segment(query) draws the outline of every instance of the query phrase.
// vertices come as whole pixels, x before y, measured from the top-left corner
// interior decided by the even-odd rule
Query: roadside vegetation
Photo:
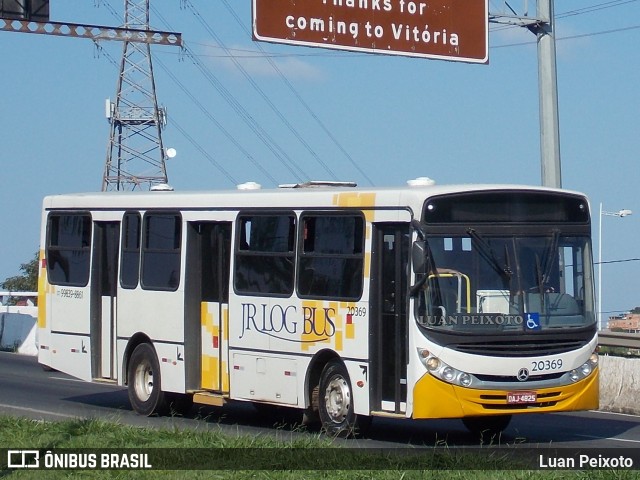
[[[38,273],[38,260],[39,254],[37,251],[29,262],[21,264],[20,268],[21,274],[11,277],[6,278],[4,281],[0,281],[0,290],[30,292],[37,291]]]
[[[77,478],[183,478],[330,479],[334,480],[379,478],[384,480],[413,479],[565,479],[618,479],[637,478],[635,472],[591,471],[587,472],[523,470],[517,459],[508,459],[497,450],[486,446],[486,452],[461,453],[445,447],[415,450],[402,449],[402,454],[398,455],[389,450],[385,452],[338,446],[322,434],[288,440],[271,436],[230,435],[214,430],[151,429],[130,426],[94,419],[82,419],[59,422],[48,422],[0,416],[0,448],[40,450],[42,464],[44,453],[79,452],[85,455],[92,453],[135,452],[148,453],[155,465],[152,471],[130,470],[6,470],[7,458],[0,458],[0,477],[12,479],[33,478],[44,479]]]

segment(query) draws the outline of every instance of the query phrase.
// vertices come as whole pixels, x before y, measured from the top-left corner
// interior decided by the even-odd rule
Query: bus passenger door
[[[118,276],[120,226],[120,222],[102,222],[96,221],[94,225],[93,253],[91,277],[91,315],[90,331],[92,360],[92,374],[93,378],[116,379],[115,359],[116,311],[116,300]]]
[[[372,265],[370,299],[371,321],[370,325],[371,379],[371,407],[373,411],[400,414],[406,412],[407,382],[407,275],[410,230],[408,224],[392,224],[380,223],[374,225],[374,233],[372,249]]]
[[[231,251],[231,222],[190,222],[188,231],[187,276],[186,294],[188,297],[185,303],[192,312],[186,312],[185,321],[186,342],[190,337],[194,340],[192,349],[190,344],[187,350],[199,355],[199,362],[190,365],[191,374],[187,376],[187,389],[204,389],[224,393],[229,391],[228,333],[229,310],[228,306],[229,290],[229,275]]]

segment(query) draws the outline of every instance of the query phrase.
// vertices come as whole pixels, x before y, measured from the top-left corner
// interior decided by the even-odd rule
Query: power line
[[[640,261],[640,258],[629,258],[631,259],[614,260],[608,261],[594,262],[594,265],[604,264],[623,263],[638,261]]]
[[[601,10],[611,8],[638,1],[639,0],[615,0],[584,7],[569,11],[556,15],[556,18],[565,18],[570,16],[574,16]]]
[[[234,96],[210,70],[200,61],[187,44],[183,43],[183,47],[185,54],[193,63],[203,75],[208,82],[212,85],[244,122],[274,155],[291,174],[299,181],[303,181],[304,177],[309,177],[286,153],[277,143],[256,121]],[[250,156],[247,156],[259,170],[276,185],[279,183],[274,178],[262,165]],[[169,28],[168,23],[156,9],[153,9],[156,16]],[[217,126],[221,127],[220,122],[215,122]],[[223,133],[227,135],[226,130],[222,129]],[[234,141],[235,146],[240,144]]]
[[[342,153],[356,170],[373,186],[374,184],[367,174],[357,164],[351,156],[315,113],[285,76],[277,65],[258,42],[257,46],[259,50],[270,65],[293,94],[310,115],[316,122],[327,136],[331,139],[334,144]],[[251,35],[242,22],[234,10],[232,9],[227,0],[223,0],[223,3],[229,12],[247,35]]]
[[[283,165],[297,180],[303,181],[304,171],[302,171],[302,177],[296,170],[301,171],[300,167],[296,166],[287,154],[257,122],[210,70],[205,67],[199,59],[195,57],[189,48],[185,47],[186,54],[209,82],[220,94],[245,123]],[[275,180],[262,165],[257,162],[253,164],[276,185],[279,183]]]
[[[569,36],[556,38],[556,41],[562,41],[594,36],[616,33],[624,31],[639,29],[640,25],[635,25],[633,26],[625,27],[602,31],[598,32],[594,32],[586,34],[580,34]],[[520,46],[536,44],[536,41],[528,41],[524,42],[516,43],[500,45],[489,47],[492,49]]]
[[[580,8],[555,15],[556,20],[584,14],[609,8],[612,8],[639,1],[640,0],[615,0]],[[513,28],[521,28],[516,25],[500,25],[502,26],[495,27],[490,30],[491,32],[495,32]],[[532,42],[528,42],[526,43],[516,44],[519,45],[527,44]]]
[[[317,162],[321,165],[333,180],[337,180],[337,177],[330,167],[322,160],[290,122],[286,118],[275,104],[271,100],[268,96],[239,62],[234,55],[229,57],[236,67],[259,95],[287,128],[305,148]],[[197,10],[190,0],[184,0],[184,5],[191,10],[191,11],[201,24],[226,52],[226,47],[222,41],[208,23]]]
[[[330,57],[343,58],[347,59],[356,56],[367,57],[372,55],[365,53],[334,51],[324,49],[316,48],[314,52],[301,53],[298,51],[295,53],[269,52],[262,49],[258,50],[246,48],[236,48],[226,47],[226,50],[231,53],[211,54],[199,54],[199,56],[214,58],[228,58],[233,55],[237,54],[241,54],[243,59],[248,58],[259,58],[270,57],[274,58],[301,57]],[[190,41],[190,45],[196,45],[216,49],[225,50],[222,46],[216,44]]]
[[[198,143],[194,140],[188,132],[184,129],[174,120],[172,120],[172,124],[197,150],[225,176],[228,180],[234,184],[240,183],[218,162],[214,159],[210,152],[206,150]]]

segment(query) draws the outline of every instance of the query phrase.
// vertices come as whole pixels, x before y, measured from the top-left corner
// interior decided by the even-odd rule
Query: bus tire
[[[496,415],[494,416],[468,417],[462,418],[462,422],[469,431],[475,435],[486,436],[491,437],[499,434],[506,429],[510,422],[512,417],[511,415]]]
[[[161,380],[159,363],[153,347],[148,343],[141,343],[134,350],[131,356],[128,368],[128,394],[130,402],[134,410],[141,415],[148,416],[155,414],[162,415],[166,413],[167,409],[167,404],[165,395],[161,388]]]
[[[356,416],[354,409],[351,385],[347,370],[343,364],[336,360],[331,360],[324,368],[321,375],[318,401],[319,405],[319,415],[323,430],[329,435],[339,437],[347,437],[355,435],[356,429]]]

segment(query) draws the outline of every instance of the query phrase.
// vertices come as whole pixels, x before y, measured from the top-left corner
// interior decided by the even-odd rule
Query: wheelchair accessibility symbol
[[[529,313],[527,314],[526,315],[526,319],[525,326],[526,330],[531,330],[535,331],[537,330],[541,330],[540,318],[539,313]]]

